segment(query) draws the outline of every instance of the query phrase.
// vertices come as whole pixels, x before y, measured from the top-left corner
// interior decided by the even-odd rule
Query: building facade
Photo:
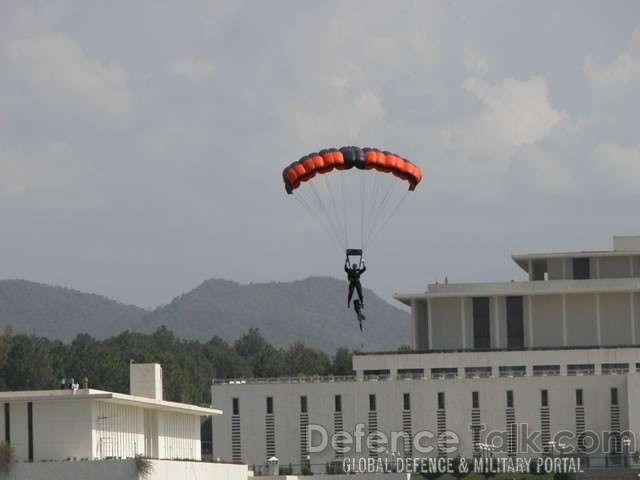
[[[411,307],[413,352],[354,355],[352,377],[213,380],[211,400],[225,412],[214,419],[214,456],[259,466],[275,455],[283,465],[312,465],[314,470],[321,470],[339,455],[356,459],[392,459],[415,457],[470,457],[541,458],[570,455],[595,464],[633,462],[640,417],[635,407],[640,402],[640,353],[636,343],[640,332],[640,237],[615,237],[612,251],[515,255],[511,257],[529,277],[520,282],[457,284],[431,284],[425,293],[396,295],[396,299]]]
[[[221,414],[221,410],[165,401],[162,397],[162,372],[159,364],[131,364],[131,395],[109,392],[87,388],[37,391],[0,392],[0,402],[4,406],[0,416],[0,434],[13,447],[17,461],[36,462],[44,461],[123,459],[140,456],[157,459],[201,460],[200,417]]]

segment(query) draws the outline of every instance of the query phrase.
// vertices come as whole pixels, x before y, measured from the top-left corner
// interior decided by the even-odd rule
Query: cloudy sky
[[[245,283],[302,279],[315,274],[342,278],[343,255],[301,206],[283,191],[281,169],[305,154],[328,146],[378,146],[406,157],[423,169],[424,180],[366,252],[369,269],[363,283],[390,302],[393,292],[414,293],[447,276],[450,282],[520,280],[524,275],[508,257],[513,253],[611,249],[613,235],[640,234],[640,1],[284,1],[184,1],[0,0],[0,278],[21,278],[100,294],[147,308],[161,304],[213,277]]]

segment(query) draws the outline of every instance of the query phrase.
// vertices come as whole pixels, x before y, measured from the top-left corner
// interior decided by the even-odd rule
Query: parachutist
[[[363,259],[361,261],[362,266],[361,268],[355,263],[349,268],[349,258],[347,257],[345,261],[344,269],[347,274],[349,283],[348,298],[348,309],[350,306],[351,300],[355,289],[358,295],[360,307],[364,309],[363,295],[362,286],[360,281],[360,277],[366,270],[366,265]]]

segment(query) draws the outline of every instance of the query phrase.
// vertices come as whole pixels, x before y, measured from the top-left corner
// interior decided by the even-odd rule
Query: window
[[[590,259],[587,257],[583,257],[581,258],[572,258],[573,266],[573,279],[579,280],[584,279],[590,279]]]
[[[489,297],[477,297],[473,299],[473,321],[474,343],[474,348],[490,348],[490,316]]]
[[[232,401],[232,411],[233,415],[239,415],[239,398],[233,398]]]
[[[499,366],[499,377],[522,377],[526,376],[526,366]]]
[[[308,413],[307,408],[307,396],[301,396],[300,399],[300,409],[301,413]]]
[[[390,376],[390,370],[386,369],[378,369],[374,370],[364,370],[363,374],[365,379],[388,379]]]
[[[611,388],[611,405],[618,405],[618,389],[616,388]]]
[[[560,365],[533,365],[533,376],[556,376],[560,374]]]
[[[506,299],[507,321],[507,346],[511,348],[514,347],[524,347],[523,307],[523,300],[522,296],[508,296]]]
[[[479,408],[479,392],[477,391],[473,391],[472,394],[472,408],[476,409]]]
[[[603,375],[620,374],[625,374],[629,372],[629,363],[606,363],[601,365],[601,372]]]
[[[417,369],[398,369],[398,378],[402,379],[419,378],[421,378],[420,379],[424,377],[424,369],[420,368],[415,368]]]
[[[576,406],[583,406],[583,390],[581,389],[576,389]]]
[[[266,402],[267,415],[268,414],[273,414],[273,397],[267,397]]]
[[[410,394],[408,393],[404,393],[403,396],[403,409],[405,410],[409,410],[411,409]]]
[[[457,378],[458,370],[457,368],[431,368],[431,377],[434,379],[453,378]]]
[[[567,367],[567,375],[595,375],[595,364],[568,364]]]
[[[335,411],[336,412],[342,412],[342,406],[341,399],[341,395],[335,395],[334,399]]]
[[[548,407],[548,390],[541,390],[541,406],[544,407]]]
[[[488,378],[492,376],[492,367],[488,366],[486,367],[465,367],[465,378]]]
[[[369,411],[376,411],[376,398],[375,394],[370,394],[369,397]]]
[[[438,392],[438,398],[437,396],[438,402],[438,409],[444,409],[445,407],[445,396],[444,392]]]
[[[513,408],[514,404],[514,399],[513,392],[514,391],[510,390],[506,392],[507,406],[507,408]]]

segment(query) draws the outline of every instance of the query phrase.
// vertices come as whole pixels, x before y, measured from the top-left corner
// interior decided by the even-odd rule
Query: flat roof
[[[495,296],[516,295],[521,296],[592,293],[640,292],[640,279],[634,278],[595,279],[587,280],[548,280],[513,282],[502,282],[429,284],[427,292],[410,294],[394,294],[393,298],[410,307],[412,300],[422,300],[430,298],[489,296]]]
[[[628,250],[626,251],[588,251],[572,252],[548,253],[513,254],[511,257],[524,271],[528,272],[528,261],[545,260],[553,259],[576,258],[605,257],[628,256],[635,253],[640,253],[636,251]]]
[[[154,410],[169,411],[186,414],[202,416],[215,415],[222,415],[222,410],[209,407],[203,407],[187,404],[125,394],[92,389],[85,390],[81,389],[74,391],[70,389],[60,389],[58,390],[42,390],[22,391],[0,392],[0,401],[24,401],[28,402],[57,401],[88,401],[97,400],[142,407]]]

